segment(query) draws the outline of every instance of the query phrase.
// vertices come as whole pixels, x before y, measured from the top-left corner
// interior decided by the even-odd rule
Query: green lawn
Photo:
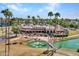
[[[69,36],[70,36],[74,35],[79,34],[79,30],[70,30],[69,32]]]

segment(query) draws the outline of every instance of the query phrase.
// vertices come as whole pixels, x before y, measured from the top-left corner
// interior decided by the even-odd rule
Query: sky
[[[28,15],[33,16],[37,16],[38,15],[42,18],[48,18],[48,12],[51,11],[54,13],[59,12],[61,16],[60,18],[76,18],[74,19],[79,18],[79,3],[0,3],[0,11],[8,8],[11,12],[12,10],[13,16],[14,17],[27,18]],[[0,13],[0,17],[4,17],[3,14]]]

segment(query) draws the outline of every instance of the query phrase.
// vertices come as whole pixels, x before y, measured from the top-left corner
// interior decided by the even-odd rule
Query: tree
[[[10,17],[14,16],[13,15],[12,12],[8,9],[4,9],[6,10],[2,10],[1,12],[6,18],[6,20],[8,23],[9,24],[11,20],[10,21]]]
[[[54,25],[53,24],[52,20],[48,20],[48,22],[46,22],[50,25]]]
[[[37,15],[37,18],[40,19],[40,17],[41,16]]]
[[[29,19],[30,17],[28,14],[27,18]]]
[[[28,20],[27,18],[25,21],[25,24],[29,24],[30,22],[29,18]]]
[[[56,12],[58,13],[53,14],[55,15],[55,20],[57,20],[57,24],[59,24],[58,16],[59,17],[60,17],[60,13]]]
[[[5,9],[0,12],[5,16],[5,19],[6,17],[5,24],[7,21],[8,25],[11,25],[10,24],[10,17],[14,16],[13,15],[12,13],[9,9]],[[9,26],[7,26],[6,25],[5,34],[5,38],[8,38],[8,40],[5,40],[5,44],[8,42],[8,44],[10,43],[9,36],[9,28],[10,30]],[[5,47],[5,55],[8,55],[9,55],[9,51],[10,49],[9,44],[8,47],[8,54],[6,52],[7,52],[6,48],[6,44]],[[8,29],[8,30],[7,31],[7,29]]]
[[[49,18],[50,16],[50,21],[49,19],[48,24],[52,25],[51,17],[53,16],[53,12],[51,11],[49,12],[48,13]],[[50,35],[50,30],[46,31],[48,30],[45,31],[48,32],[48,41],[50,44],[50,36],[49,33]],[[49,44],[47,49],[48,51],[49,49]]]
[[[40,16],[38,14],[37,17],[38,19],[37,20],[39,25],[40,21]]]
[[[27,24],[28,24],[32,22],[33,21],[29,18],[31,18],[29,14],[27,17],[29,19],[24,22]]]
[[[37,24],[37,19],[36,21],[35,16],[32,16],[32,21],[34,25]]]
[[[35,16],[32,16],[33,21],[35,18]]]
[[[12,26],[12,30],[16,35],[16,37],[19,32],[19,28],[16,26]]]
[[[60,13],[56,12],[58,13],[55,13],[55,18],[57,18],[57,20],[59,16],[60,18]]]
[[[50,20],[53,15],[53,12],[51,11],[47,13],[49,14],[48,15],[50,18]]]

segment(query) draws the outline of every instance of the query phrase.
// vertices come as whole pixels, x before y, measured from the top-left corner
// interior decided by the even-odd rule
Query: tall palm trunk
[[[7,23],[5,29],[5,55],[7,56],[8,55],[9,56],[10,51],[10,47],[9,43],[10,45],[9,34],[9,28],[10,30],[9,25],[10,25],[9,21],[9,17],[6,17],[5,24],[7,20]],[[6,46],[6,44],[7,44],[7,45]]]
[[[51,21],[51,17],[50,15],[50,19]]]
[[[7,41],[6,37],[7,39],[7,31],[6,20],[4,20],[5,26],[5,57],[7,54],[7,46],[6,45]],[[6,18],[7,20],[7,17]]]
[[[9,34],[10,28],[10,24],[9,20],[10,22],[10,17],[8,17],[7,21],[8,19],[8,27],[7,25],[8,29],[7,30],[8,34],[7,32],[8,38],[8,56],[10,52],[10,43]]]
[[[5,26],[5,55],[9,55],[9,25],[8,27],[9,24],[8,25],[6,24],[10,22],[9,21],[8,19],[11,17],[12,17],[12,13],[13,12],[9,11],[9,9],[4,9],[6,10],[2,10],[1,13],[3,13],[4,17],[5,15],[6,20],[4,20]],[[6,44],[7,42],[7,46]],[[7,23],[6,22],[7,20]],[[7,54],[7,52],[8,52],[8,53]]]

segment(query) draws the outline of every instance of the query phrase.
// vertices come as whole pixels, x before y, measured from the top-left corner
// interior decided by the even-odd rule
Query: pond
[[[62,41],[54,43],[54,45],[62,48],[68,48],[79,49],[79,39],[70,39],[72,40]]]
[[[61,48],[70,48],[75,49],[79,49],[79,39],[74,39],[65,41],[55,42],[54,45]],[[29,46],[35,48],[47,48],[48,46],[48,44],[44,41],[31,41],[33,42],[29,42],[28,45]],[[52,44],[53,46],[53,43]]]

